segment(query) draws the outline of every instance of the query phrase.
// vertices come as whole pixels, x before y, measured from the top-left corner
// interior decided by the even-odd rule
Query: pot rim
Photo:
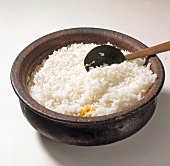
[[[101,116],[86,118],[88,117],[82,117],[67,115],[52,111],[39,104],[31,97],[26,89],[26,88],[22,83],[19,78],[20,76],[20,67],[22,64],[24,60],[31,51],[40,45],[41,45],[49,40],[51,40],[57,37],[61,37],[63,35],[72,34],[87,33],[91,33],[109,35],[113,34],[116,35],[116,38],[120,38],[124,44],[132,45],[133,46],[135,42],[137,46],[138,44],[138,50],[148,47],[139,41],[125,34],[111,30],[99,28],[86,27],[82,27],[80,28],[74,28],[66,29],[54,32],[44,36],[36,40],[27,46],[16,58],[12,66],[10,76],[11,83],[14,90],[16,94],[23,103],[33,111],[38,114],[46,118],[56,121],[68,122],[73,123],[101,123],[112,120],[118,121],[128,117],[128,116],[132,114],[139,113],[142,107],[146,106],[148,103],[154,100],[161,90],[163,86],[165,77],[164,67],[163,67],[162,63],[159,58],[155,55],[149,57],[148,59],[153,63],[153,67],[157,68],[157,72],[158,78],[157,79],[145,97],[142,99],[136,104],[128,109],[119,112]]]

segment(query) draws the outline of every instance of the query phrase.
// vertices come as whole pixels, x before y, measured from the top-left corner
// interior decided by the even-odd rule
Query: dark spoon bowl
[[[151,70],[158,75],[158,77],[146,96],[136,104],[130,108],[117,113],[108,115],[88,118],[71,116],[54,112],[38,104],[29,94],[27,90],[27,78],[37,65],[41,63],[43,59],[46,59],[53,51],[73,43],[88,43],[105,44],[108,42],[120,48],[131,51],[131,52],[146,48],[146,46],[137,40],[131,37],[121,33],[109,30],[96,28],[73,28],[59,31],[49,34],[35,41],[26,47],[18,56],[14,62],[11,71],[11,82],[14,90],[19,99],[22,111],[24,115],[31,125],[40,133],[54,140],[69,144],[87,146],[102,145],[112,143],[126,138],[134,134],[147,124],[147,123],[152,116],[155,110],[157,101],[157,97],[163,85],[165,76],[164,73],[164,69],[162,63],[156,55],[151,56],[147,58],[147,63],[151,63]]]
[[[119,64],[123,62],[124,60],[125,62],[125,57],[121,51],[121,50],[118,49],[112,46],[108,45],[101,45],[99,46],[98,46],[94,48],[90,51],[89,51],[84,60],[84,64],[85,68],[87,71],[87,73],[90,69],[90,67],[94,67],[93,68],[97,67],[101,67],[105,64],[110,65],[115,64]]]

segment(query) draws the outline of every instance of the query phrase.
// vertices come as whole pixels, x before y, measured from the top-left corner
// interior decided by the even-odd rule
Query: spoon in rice
[[[151,47],[134,52],[125,56],[123,54],[119,49],[109,45],[104,45],[98,46],[92,49],[86,56],[84,60],[84,65],[87,72],[89,71],[91,67],[95,67],[94,68],[98,66],[99,67],[103,65],[119,64],[125,61],[126,60],[130,60],[138,58],[140,58],[153,55],[159,53],[163,52],[170,51],[170,41],[163,43]]]

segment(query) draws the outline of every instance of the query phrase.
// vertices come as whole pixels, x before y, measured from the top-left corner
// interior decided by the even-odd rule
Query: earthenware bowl
[[[11,82],[14,90],[19,99],[22,111],[29,123],[40,133],[54,140],[69,144],[87,146],[102,145],[116,142],[126,138],[132,135],[138,131],[144,126],[145,126],[152,116],[155,110],[157,102],[157,97],[164,83],[164,69],[162,63],[156,55],[153,55],[147,58],[147,62],[151,63],[151,69],[158,77],[146,96],[140,101],[129,109],[116,113],[104,116],[86,118],[84,117],[78,117],[61,114],[49,110],[37,103],[29,94],[27,90],[27,78],[37,65],[41,63],[43,59],[47,58],[53,51],[65,46],[67,46],[73,43],[91,43],[104,44],[109,42],[123,49],[133,52],[147,47],[139,41],[131,37],[121,33],[110,30],[95,28],[87,28],[75,28],[58,31],[47,35],[35,41],[26,47],[17,57],[13,64],[11,71]]]

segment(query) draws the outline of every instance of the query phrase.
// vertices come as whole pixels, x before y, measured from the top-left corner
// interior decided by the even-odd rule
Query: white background
[[[13,90],[10,83],[10,72],[12,64],[19,52],[30,43],[36,39],[51,32],[67,28],[78,27],[93,27],[106,28],[124,33],[133,37],[139,40],[148,46],[152,46],[170,40],[170,0],[0,0],[0,166],[67,166],[150,166],[170,166],[170,66],[170,52],[163,53],[158,55],[164,64],[166,74],[166,78],[164,86],[159,96],[158,105],[155,114],[146,126],[136,134],[126,140],[113,144],[95,147],[80,147],[57,143],[46,138],[37,133],[26,120],[21,111],[19,104],[18,99]]]

